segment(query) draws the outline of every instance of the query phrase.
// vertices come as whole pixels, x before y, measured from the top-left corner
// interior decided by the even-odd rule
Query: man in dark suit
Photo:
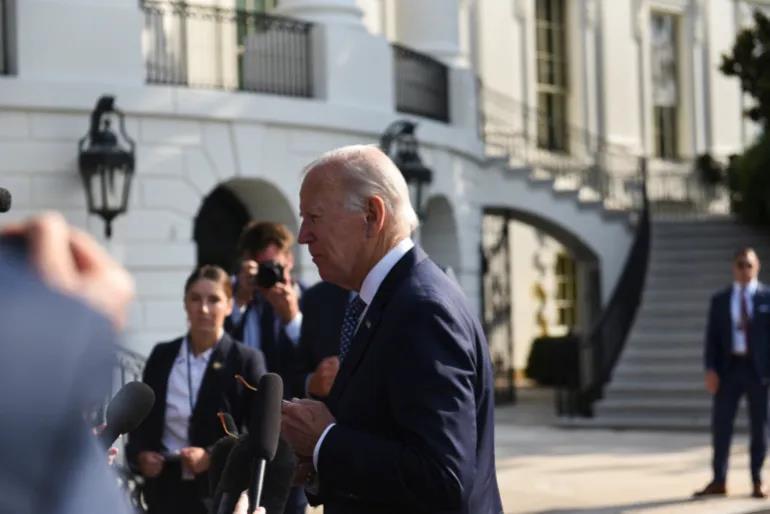
[[[358,293],[346,310],[341,331],[339,357],[342,364],[326,403],[305,399],[283,405],[282,432],[302,460],[298,475],[308,475],[310,503],[323,503],[326,514],[415,513],[500,514],[502,510],[495,473],[492,374],[487,345],[478,321],[467,305],[463,293],[408,237],[418,224],[403,176],[388,157],[373,146],[350,146],[328,153],[310,165],[300,191],[301,228],[298,242],[307,245],[323,279]]]
[[[292,249],[294,238],[290,231],[281,223],[253,221],[243,229],[238,245],[241,258],[241,266],[235,284],[233,311],[225,326],[226,330],[237,340],[264,353],[267,371],[279,374],[286,385],[284,392],[285,398],[291,398],[294,393],[297,348],[303,323],[303,314],[300,303],[303,287],[290,276],[294,263]],[[303,491],[298,487],[294,487],[286,506],[285,514],[304,514],[307,504]],[[260,266],[269,267],[277,272],[280,280],[269,287],[259,286],[257,278]]]
[[[328,282],[322,281],[305,290],[303,297],[303,321],[296,362],[297,370],[294,375],[293,396],[323,399],[328,396],[339,369],[339,349],[340,331],[345,310],[351,298],[351,292]]]
[[[766,498],[766,493],[762,486],[761,471],[767,448],[768,385],[770,381],[770,290],[757,281],[760,265],[757,254],[752,248],[743,248],[735,253],[733,265],[734,282],[732,286],[715,294],[711,300],[705,342],[705,382],[708,392],[713,395],[712,420],[713,468],[713,479],[705,488],[695,493],[696,497],[726,495],[726,479],[730,446],[735,416],[740,398],[745,394],[748,400],[749,416],[751,428],[750,459],[753,498]]]

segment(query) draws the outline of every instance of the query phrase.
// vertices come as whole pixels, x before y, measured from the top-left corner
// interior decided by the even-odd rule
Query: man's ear
[[[366,209],[366,236],[369,238],[374,237],[381,233],[385,223],[386,211],[383,199],[380,197],[375,195],[368,198]]]

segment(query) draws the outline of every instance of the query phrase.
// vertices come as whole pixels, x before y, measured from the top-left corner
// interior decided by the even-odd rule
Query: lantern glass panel
[[[120,212],[123,208],[124,191],[126,184],[127,171],[125,167],[103,167],[99,166],[99,173],[95,176],[97,180],[97,184],[92,184],[96,189],[98,198],[100,199],[96,206],[96,208],[105,212]]]

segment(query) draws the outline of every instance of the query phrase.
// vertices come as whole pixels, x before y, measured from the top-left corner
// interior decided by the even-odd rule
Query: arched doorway
[[[197,247],[197,264],[216,264],[230,271],[234,271],[238,266],[237,241],[243,228],[250,220],[262,220],[279,222],[287,226],[292,233],[296,234],[298,229],[297,220],[293,213],[294,209],[283,193],[274,185],[264,180],[258,179],[237,178],[219,184],[203,201],[194,222],[194,237]]]
[[[496,377],[496,390],[499,401],[515,400],[515,378],[526,369],[534,340],[544,338],[563,338],[587,333],[599,314],[600,306],[599,259],[595,252],[571,232],[549,220],[528,212],[505,207],[485,209],[482,221],[481,259],[482,263],[482,315]],[[538,348],[546,348],[552,341],[542,341]],[[576,363],[577,356],[569,363],[564,362],[565,369]]]
[[[461,267],[457,225],[452,206],[446,196],[434,196],[427,202],[425,210],[426,216],[420,228],[420,244],[435,262],[445,270],[452,269],[455,273]]]

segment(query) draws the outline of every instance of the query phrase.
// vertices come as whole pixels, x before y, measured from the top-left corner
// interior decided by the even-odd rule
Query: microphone
[[[7,189],[0,187],[0,212],[6,212],[10,209],[12,201],[11,193]]]
[[[224,436],[215,443],[211,450],[209,459],[210,461],[208,473],[209,483],[209,491],[211,498],[215,497],[217,491],[217,487],[219,483],[229,456],[232,450],[239,441],[238,437]]]
[[[217,514],[232,514],[242,492],[249,487],[253,457],[252,442],[249,434],[240,438],[232,448],[227,459],[214,495],[213,511]]]
[[[155,394],[149,386],[141,382],[135,381],[124,385],[112,399],[106,409],[106,425],[99,438],[105,448],[109,448],[120,435],[131,431],[137,428],[150,412],[155,401]]]
[[[253,511],[261,503],[266,464],[274,458],[277,450],[280,433],[281,417],[281,401],[283,397],[283,382],[280,376],[274,373],[266,373],[260,379],[252,412],[249,427],[249,433],[254,445],[254,456],[257,460],[257,467],[249,488],[249,512]]]

